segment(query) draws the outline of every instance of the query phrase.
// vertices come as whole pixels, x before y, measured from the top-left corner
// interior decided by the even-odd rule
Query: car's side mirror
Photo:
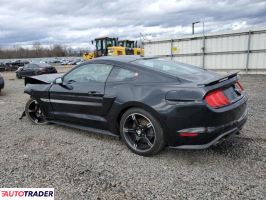
[[[59,77],[55,79],[54,83],[57,84],[62,84],[63,82],[63,78],[61,77]]]

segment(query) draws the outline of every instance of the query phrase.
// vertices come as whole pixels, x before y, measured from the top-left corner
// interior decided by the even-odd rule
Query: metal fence
[[[203,67],[204,68],[222,71],[231,71],[237,70],[249,73],[266,73],[266,27],[261,28],[255,28],[244,30],[231,31],[212,33],[197,35],[182,36],[170,39],[156,39],[144,42],[144,48],[145,56],[152,56],[165,57],[174,60]]]

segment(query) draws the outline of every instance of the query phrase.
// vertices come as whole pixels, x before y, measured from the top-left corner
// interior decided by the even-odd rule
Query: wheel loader
[[[93,52],[84,53],[82,57],[86,60],[94,59],[92,58],[103,56],[112,56],[131,55],[143,55],[141,52],[143,51],[139,48],[135,48],[137,47],[136,42],[128,40],[122,40],[118,41],[118,38],[102,37],[98,38],[97,38],[91,43],[93,44],[95,43],[96,50]]]

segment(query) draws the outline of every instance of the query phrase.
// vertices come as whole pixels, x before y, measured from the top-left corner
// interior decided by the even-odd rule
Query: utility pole
[[[194,25],[198,23],[200,23],[200,21],[195,21],[197,22],[193,22],[192,25],[192,34],[194,34]]]

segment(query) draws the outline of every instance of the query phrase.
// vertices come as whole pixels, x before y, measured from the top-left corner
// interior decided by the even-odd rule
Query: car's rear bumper
[[[204,133],[203,133],[198,137],[201,137],[202,140],[208,141],[207,143],[201,144],[197,144],[197,142],[194,143],[196,144],[192,144],[186,145],[187,144],[176,146],[170,146],[171,148],[182,149],[206,149],[223,141],[227,139],[231,136],[239,133],[239,132],[247,121],[247,110],[239,119],[224,125],[217,127],[212,127],[208,129],[211,131]]]
[[[245,123],[247,119],[247,96],[243,94],[243,97],[238,101],[228,106],[218,109],[213,109],[209,108],[203,103],[196,105],[193,104],[181,107],[174,107],[171,111],[167,116],[168,140],[168,145],[176,148],[199,149],[207,148],[215,143],[221,139],[228,136],[238,132],[242,128]],[[184,136],[183,133],[187,133],[192,132],[193,135],[193,131],[195,132],[194,136],[192,135],[188,135]]]

